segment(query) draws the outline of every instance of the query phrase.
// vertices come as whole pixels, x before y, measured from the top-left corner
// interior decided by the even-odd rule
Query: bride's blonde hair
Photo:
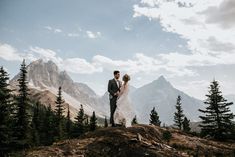
[[[127,83],[130,79],[130,76],[127,74],[126,73],[123,77],[123,81]]]

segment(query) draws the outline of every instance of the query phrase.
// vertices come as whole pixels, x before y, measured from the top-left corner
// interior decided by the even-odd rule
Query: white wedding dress
[[[114,113],[114,120],[115,124],[125,125],[123,126],[128,127],[132,126],[131,125],[131,122],[135,115],[133,108],[133,107],[130,100],[128,95],[129,91],[129,85],[127,84],[120,87],[120,93],[116,103],[117,107]]]

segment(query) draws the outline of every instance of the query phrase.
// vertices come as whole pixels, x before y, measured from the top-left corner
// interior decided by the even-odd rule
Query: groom
[[[119,81],[120,73],[119,71],[114,71],[114,78],[110,80],[109,79],[108,88],[110,103],[110,109],[111,113],[110,118],[110,122],[113,128],[114,126],[115,128],[114,118],[113,116],[117,106],[116,105],[117,100],[120,90],[121,85],[121,81]]]

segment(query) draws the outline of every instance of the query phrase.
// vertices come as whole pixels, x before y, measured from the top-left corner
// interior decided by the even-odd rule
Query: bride
[[[131,126],[131,122],[135,115],[128,95],[129,91],[129,86],[128,81],[130,80],[130,76],[126,74],[123,77],[124,84],[121,86],[119,96],[118,94],[117,104],[116,102],[117,107],[114,113],[114,120],[115,124],[127,127],[129,127]]]

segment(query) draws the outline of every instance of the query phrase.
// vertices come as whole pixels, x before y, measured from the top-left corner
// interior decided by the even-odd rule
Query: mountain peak
[[[167,82],[166,78],[162,75],[156,80],[152,82],[155,83],[161,86],[168,86],[172,87],[171,83],[168,81]]]
[[[156,80],[163,81],[167,82],[167,81],[163,75],[162,75]]]

